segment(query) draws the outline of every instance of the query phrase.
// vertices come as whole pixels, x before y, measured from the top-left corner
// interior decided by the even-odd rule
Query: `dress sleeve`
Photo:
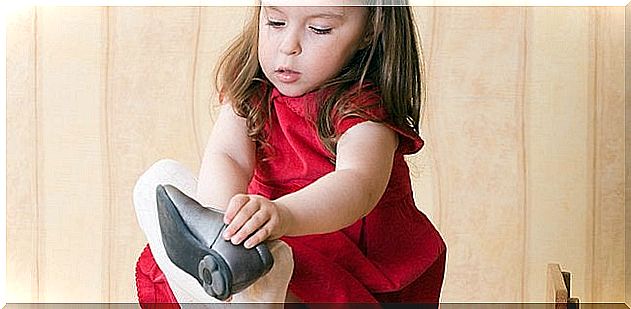
[[[350,128],[360,123],[367,121],[372,121],[381,123],[396,132],[399,138],[399,144],[397,150],[403,154],[407,155],[416,153],[423,147],[424,143],[423,139],[415,132],[409,129],[396,126],[389,121],[387,113],[385,109],[380,103],[380,97],[378,91],[372,88],[364,88],[359,97],[351,101],[351,106],[355,109],[359,109],[359,111],[348,115],[344,115],[340,117],[335,117],[335,130],[338,137],[342,136]]]

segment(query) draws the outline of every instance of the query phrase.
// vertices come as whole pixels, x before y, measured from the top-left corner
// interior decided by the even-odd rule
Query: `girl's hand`
[[[224,216],[224,223],[229,224],[223,235],[224,239],[229,240],[236,245],[240,244],[245,240],[244,247],[251,248],[268,239],[276,239],[284,235],[286,226],[289,216],[289,212],[285,207],[275,203],[264,197],[256,195],[237,194],[231,198]]]

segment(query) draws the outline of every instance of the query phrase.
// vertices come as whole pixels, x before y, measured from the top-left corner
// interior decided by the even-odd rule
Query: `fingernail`
[[[253,246],[251,246],[251,242],[247,241],[244,243],[244,247],[247,249],[249,249]]]

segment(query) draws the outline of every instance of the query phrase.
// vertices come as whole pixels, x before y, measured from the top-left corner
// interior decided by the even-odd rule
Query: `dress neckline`
[[[270,95],[270,101],[274,104],[284,104],[290,109],[297,114],[304,117],[307,113],[312,114],[317,111],[317,107],[318,99],[323,98],[329,94],[333,89],[330,87],[328,87],[311,91],[300,96],[293,97],[284,95],[274,86]]]

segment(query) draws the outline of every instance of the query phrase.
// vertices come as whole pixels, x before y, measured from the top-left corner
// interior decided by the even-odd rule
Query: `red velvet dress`
[[[425,215],[415,208],[408,167],[403,155],[415,153],[423,147],[423,140],[415,133],[384,123],[399,134],[399,145],[395,153],[390,180],[383,196],[376,206],[369,214],[352,225],[339,231],[325,234],[282,238],[292,248],[295,266],[289,288],[294,295],[306,302],[393,302],[438,303],[445,267],[446,247],[439,233]],[[258,194],[273,200],[302,188],[335,169],[329,154],[318,138],[314,124],[316,109],[315,98],[323,93],[314,92],[298,97],[286,97],[273,88],[271,96],[273,111],[268,125],[269,135],[268,140],[273,149],[265,152],[268,160],[258,163],[248,190],[249,194]],[[353,126],[367,120],[387,120],[384,111],[375,105],[379,100],[378,92],[368,89],[352,103],[368,106],[365,117],[349,116],[339,119],[334,119],[335,129],[339,136]],[[151,256],[140,257],[139,265],[155,263]]]

